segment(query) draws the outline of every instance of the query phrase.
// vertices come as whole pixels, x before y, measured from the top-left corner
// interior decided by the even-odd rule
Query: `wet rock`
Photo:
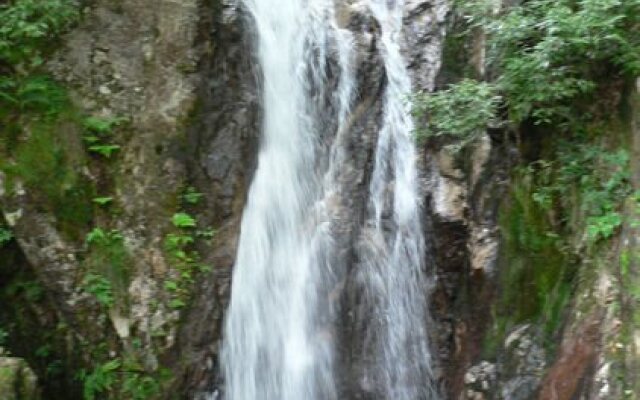
[[[514,328],[507,336],[501,347],[498,351],[499,357],[496,363],[485,361],[480,362],[467,370],[464,376],[464,388],[459,399],[470,400],[487,400],[491,399],[510,400],[530,400],[536,397],[547,367],[545,351],[539,343],[539,336],[536,329],[532,325],[526,324]]]
[[[129,308],[111,317],[113,336],[125,342],[136,333],[144,336],[143,350],[149,365],[155,365],[160,350],[175,370],[175,388],[186,396],[211,389],[219,378],[217,356],[241,216],[257,158],[261,116],[259,71],[254,58],[255,40],[248,16],[239,1],[223,0],[204,3],[193,0],[130,0],[123,2],[98,0],[85,10],[85,19],[66,36],[64,46],[46,65],[53,74],[74,89],[72,95],[85,114],[129,117],[130,123],[121,137],[122,152],[114,166],[114,200],[122,208],[117,220],[109,221],[122,232],[134,262],[127,290]],[[454,157],[439,147],[424,148],[421,159],[425,164],[425,226],[434,240],[439,273],[436,317],[442,360],[454,360],[440,370],[452,382],[462,382],[467,363],[478,354],[480,331],[487,316],[473,307],[486,309],[484,282],[474,281],[468,267],[483,274],[491,268],[496,252],[494,207],[500,197],[496,174],[501,166],[499,149],[485,138],[467,160]],[[350,129],[335,139],[344,149],[344,168],[336,173],[340,188],[332,195],[327,212],[336,222],[335,240],[347,242],[359,234],[354,227],[363,212],[383,102],[379,99],[386,83],[378,45],[379,28],[365,1],[342,1],[338,22],[354,36],[357,91]],[[22,213],[6,217],[15,225],[18,242],[55,303],[51,307],[71,321],[95,315],[77,289],[84,243],[65,239],[56,228],[54,219],[26,196],[14,200]],[[203,262],[215,268],[197,279],[190,308],[181,312],[162,307],[162,283],[172,272],[161,246],[180,188],[189,183],[206,195],[196,214],[201,224],[219,229],[212,245],[199,248]],[[404,18],[405,41],[403,48],[416,90],[432,90],[438,73],[448,2],[444,0],[411,0],[407,1]],[[480,394],[495,373],[482,363],[468,381]],[[83,324],[71,324],[90,340],[101,341],[105,335],[86,332]],[[357,356],[357,334],[352,336],[353,345],[341,350],[345,358]],[[336,262],[353,263],[353,255],[346,250],[332,256]],[[469,303],[461,306],[456,297],[465,289]],[[351,290],[349,284],[341,281],[336,292]],[[356,292],[344,306],[352,306],[358,301]],[[327,149],[332,146],[331,138],[324,138]],[[160,332],[164,339],[151,339]],[[332,120],[323,131],[330,132]],[[343,375],[347,386],[351,377]]]
[[[446,0],[411,0],[406,2],[404,24],[406,42],[405,51],[409,64],[409,68],[412,74],[415,90],[431,91],[434,87],[436,77],[440,70],[442,45],[445,35],[445,21],[451,3]]]
[[[546,366],[546,355],[545,351],[539,343],[539,336],[533,326],[528,324],[516,327],[506,338],[504,344],[503,355],[500,361],[500,366],[501,388],[500,393],[503,399],[523,400],[532,399],[537,391],[544,374]]]
[[[497,370],[495,364],[484,361],[479,364],[472,367],[467,371],[464,377],[465,389],[464,395],[461,400],[481,400],[490,399],[492,391],[495,389],[496,377]]]
[[[432,224],[432,233],[438,280],[434,291],[432,305],[434,318],[438,321],[436,335],[445,384],[452,399],[465,395],[464,377],[470,366],[479,364],[482,351],[484,332],[491,324],[491,315],[487,310],[494,298],[497,281],[496,267],[499,253],[498,211],[505,192],[509,167],[504,147],[486,135],[475,142],[456,152],[447,147],[448,143],[431,142],[424,150],[426,173],[425,185]]]

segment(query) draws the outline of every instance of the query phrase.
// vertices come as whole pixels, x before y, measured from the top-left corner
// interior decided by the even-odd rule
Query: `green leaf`
[[[196,204],[200,201],[204,194],[196,192],[195,188],[191,187],[189,187],[183,195],[183,198],[187,203],[195,205]]]
[[[95,297],[99,304],[108,307],[114,306],[114,296],[111,282],[103,276],[94,273],[90,273],[85,276],[82,284],[85,291]]]
[[[120,368],[121,364],[121,362],[119,360],[115,359],[116,360],[112,360],[104,364],[103,365],[101,369],[106,372],[113,371],[114,371]]]
[[[166,281],[164,284],[165,289],[169,290],[170,291],[176,291],[178,290],[178,286],[176,282],[172,281]]]
[[[89,244],[97,243],[106,240],[107,236],[107,235],[103,229],[99,228],[94,228],[86,237],[86,242]]]
[[[191,235],[177,234],[172,233],[167,235],[165,239],[165,249],[170,252],[174,252],[181,249],[186,246],[193,243],[195,241]]]
[[[209,273],[213,271],[213,267],[209,265],[205,264],[198,264],[195,266],[200,273]]]
[[[181,212],[182,213],[177,213],[173,215],[172,220],[172,222],[175,227],[182,228],[192,228],[196,227],[196,220],[188,214],[187,213]]]
[[[92,201],[97,204],[101,206],[104,206],[110,204],[113,200],[113,198],[111,197],[97,197],[92,200]]]
[[[622,216],[616,212],[612,212],[601,216],[592,217],[587,220],[587,232],[588,238],[594,241],[601,239],[606,239],[612,236],[616,229],[622,225]]]
[[[124,240],[124,236],[116,230],[114,230],[107,232],[100,228],[97,227],[87,234],[86,238],[86,242],[91,245],[95,244],[98,245],[106,246],[115,244]]]
[[[89,144],[94,144],[99,142],[100,140],[100,138],[94,135],[84,135],[83,138],[83,140]]]
[[[122,124],[127,119],[123,118],[108,118],[96,117],[90,116],[85,119],[83,123],[84,127],[91,132],[93,132],[102,135],[110,134],[115,126]]]
[[[179,299],[174,299],[169,302],[169,307],[173,308],[174,309],[178,309],[182,308],[186,306],[186,303],[183,301]]]
[[[97,153],[107,158],[111,158],[112,154],[119,150],[121,147],[118,145],[93,145],[89,147],[90,152],[91,151]]]
[[[13,238],[13,234],[9,229],[2,227],[0,227],[0,247],[1,247],[12,240]]]
[[[418,140],[442,135],[462,139],[462,145],[472,140],[485,131],[490,122],[496,120],[497,110],[500,99],[494,86],[489,83],[466,79],[458,83],[451,85],[448,89],[431,94],[419,94],[413,98],[413,112],[417,120],[426,120],[426,129],[418,129],[416,133]]]
[[[50,344],[46,344],[37,348],[34,353],[36,357],[42,358],[46,358],[50,355],[52,351],[51,346]]]

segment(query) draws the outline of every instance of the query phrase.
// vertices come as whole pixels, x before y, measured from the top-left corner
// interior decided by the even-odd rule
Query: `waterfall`
[[[335,0],[243,0],[255,26],[262,79],[264,116],[258,162],[243,216],[221,355],[225,385],[225,397],[229,400],[319,400],[344,398],[338,386],[340,366],[336,350],[336,313],[340,312],[332,297],[348,270],[340,258],[335,233],[343,222],[332,205],[341,194],[339,174],[346,156],[342,143],[349,132],[349,121],[356,92],[353,33],[339,26]],[[405,100],[412,87],[399,49],[403,1],[369,0],[368,8],[381,27],[380,47],[387,79],[365,220],[359,230],[360,239],[351,245],[359,260],[355,265],[357,280],[366,294],[362,301],[370,305],[371,313],[357,318],[371,321],[362,340],[372,358],[371,365],[359,374],[365,387],[372,381],[379,399],[434,399],[425,322],[427,318],[426,279],[423,272],[424,240],[422,234],[415,154],[411,136],[412,124]]]
[[[371,181],[368,216],[360,249],[359,279],[365,287],[372,315],[364,316],[369,322],[366,348],[373,349],[374,368],[364,372],[363,379],[376,386],[385,399],[404,400],[437,398],[433,381],[425,321],[428,317],[426,289],[427,284],[423,269],[425,249],[421,221],[415,153],[412,136],[413,126],[410,114],[410,104],[405,100],[411,91],[411,83],[400,50],[399,42],[402,28],[402,1],[397,1],[393,7],[385,0],[372,0],[369,6],[380,25],[383,57],[388,82],[384,96],[384,112],[376,152],[375,164]]]

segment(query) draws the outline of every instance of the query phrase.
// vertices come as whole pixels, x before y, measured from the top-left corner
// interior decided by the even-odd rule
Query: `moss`
[[[16,379],[17,372],[15,368],[5,366],[0,368],[0,392],[10,396],[11,392],[14,392],[15,388],[14,386]]]
[[[114,305],[123,309],[127,309],[128,287],[130,282],[132,261],[129,253],[125,246],[123,237],[115,231],[104,233],[104,237],[91,243],[88,255],[83,262],[88,271],[95,273],[104,278],[108,281],[109,291],[113,292],[113,300],[110,305]]]
[[[93,218],[93,207],[91,200],[95,194],[95,190],[91,182],[80,173],[85,164],[82,147],[78,142],[77,127],[70,116],[62,118],[53,118],[35,119],[25,124],[23,130],[29,133],[6,147],[5,151],[13,160],[3,162],[2,168],[9,178],[9,187],[15,186],[16,180],[22,182],[39,207],[56,216],[59,229],[71,238],[76,239],[83,237]]]
[[[502,258],[503,265],[500,278],[501,296],[494,311],[496,319],[494,334],[500,343],[506,333],[517,324],[528,322],[535,322],[542,325],[546,338],[550,342],[561,324],[564,310],[571,296],[576,268],[563,250],[563,241],[554,233],[554,228],[548,220],[548,212],[532,199],[535,183],[532,176],[520,170],[513,179],[511,199],[502,209],[500,223],[504,241]]]

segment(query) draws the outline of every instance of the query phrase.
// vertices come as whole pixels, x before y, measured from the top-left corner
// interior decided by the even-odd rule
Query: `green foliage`
[[[622,225],[622,201],[632,193],[629,178],[629,155],[623,150],[608,151],[602,146],[593,144],[593,138],[575,137],[571,140],[557,139],[548,144],[553,151],[544,158],[517,169],[511,182],[511,196],[501,211],[500,224],[504,237],[503,258],[509,265],[501,269],[501,297],[497,305],[495,336],[500,338],[515,325],[524,322],[531,322],[542,325],[548,346],[553,347],[555,337],[564,319],[563,314],[576,288],[577,266],[597,259],[600,242],[612,236]]]
[[[97,197],[92,200],[95,203],[101,206],[105,206],[111,204],[113,200],[113,197],[107,196],[103,197]]]
[[[0,6],[0,43],[0,61],[12,65],[26,64],[25,67],[37,67],[43,63],[42,53],[51,37],[61,34],[78,18],[77,7],[74,2],[67,0],[16,0]]]
[[[33,73],[44,63],[44,52],[48,50],[51,39],[65,31],[77,18],[77,5],[69,0],[16,0],[0,6],[0,63],[4,70],[0,80],[0,119],[16,112],[34,111],[47,113],[58,112],[66,102],[66,95],[60,87],[48,78]]]
[[[165,241],[165,249],[178,258],[184,258],[180,252],[184,247],[194,243],[194,239],[191,235],[183,234],[179,234],[171,233],[166,236]]]
[[[195,218],[183,211],[174,214],[171,219],[172,224],[178,231],[169,233],[165,236],[164,249],[174,270],[174,275],[172,279],[165,281],[164,287],[171,296],[168,306],[175,309],[186,307],[190,286],[194,283],[194,274],[210,271],[210,267],[201,263],[199,253],[194,247],[197,238],[211,240],[216,232],[212,229],[196,229],[198,224]],[[200,201],[203,195],[190,186],[181,196],[182,200],[188,205],[195,205]]]
[[[456,84],[452,85],[446,90],[429,95],[419,95],[414,97],[414,113],[418,120],[426,119],[428,122],[426,128],[417,131],[418,138],[422,139],[435,136],[447,135],[459,138],[465,143],[474,139],[485,130],[488,124],[495,118],[500,99],[492,85],[482,82],[478,82],[470,79],[466,79]]]
[[[0,77],[0,105],[4,109],[0,111],[0,117],[6,118],[9,113],[18,111],[23,112],[38,113],[48,116],[53,116],[58,114],[68,106],[68,99],[66,91],[59,85],[46,76],[32,75],[24,77]]]
[[[597,241],[601,239],[607,239],[611,237],[622,224],[622,216],[616,212],[610,212],[600,216],[587,218],[587,229],[586,233],[589,240],[592,241]]]
[[[161,389],[161,384],[155,377],[139,373],[129,373],[125,375],[125,379],[123,383],[122,392],[128,399],[135,400],[145,400],[153,397],[160,393]]]
[[[129,266],[131,262],[129,254],[124,244],[124,237],[117,230],[106,231],[100,228],[94,228],[86,237],[86,242],[89,246],[89,252],[84,264],[88,268],[88,272],[83,282],[83,286],[87,292],[95,296],[99,303],[110,308],[116,304],[121,304],[126,300],[129,277]]]
[[[200,203],[199,202],[203,196],[203,194],[196,191],[196,189],[192,187],[188,187],[184,194],[182,196],[183,200],[187,203],[191,205],[196,205],[194,204]]]
[[[121,361],[116,359],[97,366],[90,374],[85,371],[80,371],[78,378],[83,382],[84,386],[83,394],[85,400],[95,400],[99,394],[109,391],[117,381],[117,373],[121,366]]]
[[[94,244],[102,246],[108,246],[115,245],[122,242],[123,236],[116,230],[114,230],[107,232],[100,228],[94,228],[91,232],[87,234],[86,240],[88,244]]]
[[[629,156],[625,150],[609,152],[600,146],[584,143],[579,143],[573,142],[560,142],[555,161],[549,162],[539,162],[529,167],[528,172],[537,176],[538,185],[532,196],[539,205],[550,211],[555,207],[560,210],[575,210],[575,212],[560,214],[558,222],[568,226],[572,235],[585,231],[585,243],[580,243],[574,251],[581,252],[580,246],[594,244],[600,240],[609,238],[622,225],[622,218],[620,214],[621,201],[632,193],[629,181]]]
[[[494,0],[459,0],[456,5],[457,12],[467,21],[467,36],[477,33],[474,29],[482,29],[487,35],[489,68],[496,76],[490,84],[468,80],[452,85],[449,89],[430,95],[421,95],[414,99],[414,108],[417,115],[426,115],[428,126],[426,130],[418,132],[418,136],[450,135],[466,139],[495,119],[498,104],[507,111],[508,120],[517,124],[529,119],[535,123],[569,127],[588,118],[588,110],[579,106],[581,97],[594,92],[600,82],[640,74],[640,0],[529,0],[498,12]]]
[[[22,293],[27,301],[31,303],[34,303],[42,300],[44,291],[40,283],[34,280],[28,280],[26,281],[18,281],[7,287],[7,294],[14,296],[18,294],[18,293]]]
[[[22,181],[36,200],[56,216],[61,231],[74,239],[79,237],[92,218],[92,208],[89,200],[92,196],[92,188],[88,180],[79,173],[82,157],[74,146],[72,126],[73,118],[71,111],[72,107],[65,89],[40,71],[45,57],[54,47],[54,40],[74,23],[78,16],[78,4],[71,0],[14,0],[0,4],[0,87],[0,124],[3,128],[3,134],[0,138],[0,167],[7,175],[10,188],[16,180]]]
[[[61,375],[64,371],[64,365],[62,361],[63,360],[57,359],[48,363],[46,367],[46,376],[49,377],[55,377]]]
[[[119,358],[110,360],[95,367],[90,373],[82,371],[78,374],[78,378],[83,382],[84,388],[84,400],[93,400],[103,398],[106,394],[110,398],[114,398],[132,400],[146,400],[158,395],[161,391],[162,383],[170,378],[170,372],[165,369],[161,369],[155,372],[148,372],[133,357],[129,357],[122,359]]]
[[[0,248],[9,242],[13,239],[13,233],[8,229],[6,227],[0,226]]]
[[[102,135],[102,136],[110,134],[116,126],[120,125],[127,120],[119,117],[105,118],[90,116],[84,120],[83,124],[88,133],[92,133],[98,135]],[[90,139],[87,141],[92,142]]]
[[[565,250],[565,244],[549,217],[549,211],[545,205],[534,200],[534,194],[538,188],[540,177],[531,172],[531,168],[523,168],[517,172],[512,183],[511,202],[502,210],[500,223],[505,237],[505,259],[509,263],[508,268],[502,269],[501,283],[503,296],[498,304],[500,314],[508,317],[498,334],[503,334],[517,324],[527,321],[535,320],[542,324],[549,339],[560,324],[562,310],[566,304],[572,285],[571,280],[573,271]]]
[[[96,145],[92,145],[88,147],[89,151],[94,152],[103,156],[107,158],[111,158],[112,155],[119,150],[120,150],[120,145],[98,144]]]
[[[112,133],[114,127],[121,125],[127,119],[121,118],[111,118],[87,117],[83,123],[85,130],[83,137],[84,141],[87,143],[89,151],[100,155],[106,158],[111,158],[113,154],[120,150],[121,146],[107,142],[107,140]]]
[[[47,120],[33,122],[28,125],[29,135],[15,142],[11,151],[12,159],[0,160],[0,166],[7,175],[9,184],[19,180],[36,195],[40,197],[40,203],[47,206],[52,213],[57,216],[59,225],[62,231],[76,237],[76,230],[80,230],[88,225],[92,218],[93,212],[89,199],[93,196],[93,188],[86,178],[78,173],[76,166],[82,162],[81,157],[74,148],[72,140],[68,137],[72,133],[65,130],[69,128],[65,123]]]
[[[196,227],[196,220],[188,214],[183,212],[180,212],[173,215],[172,220],[173,225],[178,228],[192,228]]]
[[[94,273],[90,273],[85,276],[82,285],[84,290],[94,296],[98,302],[100,304],[108,308],[112,307],[114,303],[114,296],[112,287],[110,281],[102,276]]]
[[[166,281],[164,284],[165,289],[166,289],[170,291],[177,291],[178,289],[178,285],[176,282],[172,281]]]
[[[175,299],[171,299],[169,303],[169,307],[176,309],[178,309],[182,308],[186,306],[186,303],[182,300],[179,298],[173,298]]]
[[[46,358],[50,356],[52,352],[52,349],[50,344],[46,344],[37,348],[34,353],[36,357],[42,358]]]
[[[170,308],[182,308],[187,304],[183,301],[188,295],[188,288],[193,282],[193,275],[198,266],[199,254],[191,248],[195,241],[192,235],[184,233],[170,233],[165,238],[164,243],[165,251],[169,256],[172,265],[175,269],[177,274],[175,280],[165,281],[165,289],[172,294],[172,298],[169,303]]]

